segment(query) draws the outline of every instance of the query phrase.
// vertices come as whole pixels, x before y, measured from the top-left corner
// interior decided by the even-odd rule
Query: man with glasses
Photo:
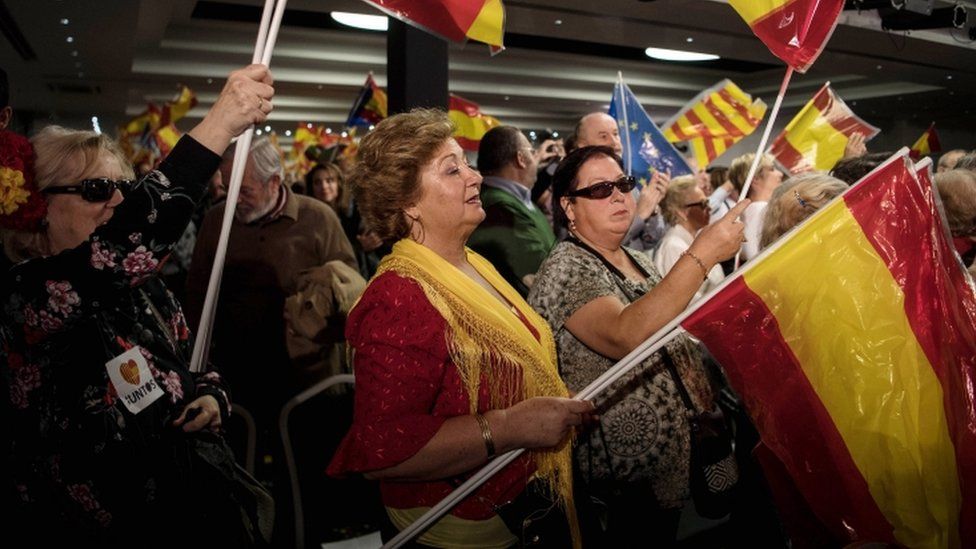
[[[555,244],[555,236],[545,216],[531,201],[531,190],[538,176],[538,159],[528,140],[516,127],[500,126],[492,129],[483,136],[479,144],[478,167],[484,178],[480,197],[487,217],[468,239],[468,245],[491,262],[503,277],[524,296],[528,293],[534,275]]]

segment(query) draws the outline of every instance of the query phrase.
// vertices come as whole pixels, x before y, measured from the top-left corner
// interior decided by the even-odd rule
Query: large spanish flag
[[[503,2],[499,0],[364,0],[392,16],[426,31],[452,41],[461,42],[470,39],[482,42],[491,46],[493,51],[504,49],[503,43],[505,16]]]
[[[456,95],[450,94],[448,115],[455,127],[454,137],[463,149],[471,151],[477,151],[482,137],[492,128],[502,124],[493,117],[481,113],[479,105]]]
[[[764,102],[758,99],[754,100],[730,80],[725,79],[700,93],[674,116],[662,126],[664,136],[672,143],[687,141],[694,154],[699,167],[703,168],[737,142],[754,131],[764,116],[767,108]]]
[[[748,264],[737,276],[681,324],[709,347],[741,395],[767,447],[776,455],[816,516],[838,539],[895,543],[914,548],[976,547],[976,302],[971,280],[956,259],[937,208],[928,172],[915,174],[905,149]]]
[[[831,88],[828,81],[800,111],[774,140],[769,152],[786,168],[792,172],[801,171],[806,163],[815,170],[828,171],[843,157],[845,148],[851,136],[855,133],[860,133],[869,139],[880,133],[880,129],[869,124],[857,116]]]
[[[799,72],[804,73],[813,63],[820,54],[832,34],[844,5],[844,0],[729,0],[729,3],[747,23],[755,34],[762,40],[772,53]]]

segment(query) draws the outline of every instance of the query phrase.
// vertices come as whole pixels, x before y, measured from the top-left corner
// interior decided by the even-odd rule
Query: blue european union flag
[[[649,179],[651,174],[655,171],[669,172],[672,177],[694,174],[683,157],[663,135],[650,118],[628,86],[621,81],[615,85],[608,114],[617,121],[623,148],[623,158],[626,172],[637,178],[642,187]]]

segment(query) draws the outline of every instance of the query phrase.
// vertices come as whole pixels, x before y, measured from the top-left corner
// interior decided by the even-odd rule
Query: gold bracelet
[[[698,265],[702,271],[703,275],[703,279],[707,279],[708,274],[708,270],[706,266],[702,260],[688,249],[680,254],[680,256],[686,256],[694,260]]]
[[[489,423],[487,419],[480,413],[475,415],[475,417],[480,427],[485,446],[487,452],[487,456],[489,460],[495,457],[495,448]]]

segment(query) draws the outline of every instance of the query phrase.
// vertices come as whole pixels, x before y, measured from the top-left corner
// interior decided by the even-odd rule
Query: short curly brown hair
[[[964,169],[954,169],[936,174],[934,180],[940,196],[950,231],[953,237],[970,236],[976,236],[976,172]]]
[[[403,210],[415,203],[421,195],[420,171],[433,157],[436,152],[453,134],[454,127],[444,110],[435,109],[415,109],[408,112],[395,115],[381,121],[376,128],[363,138],[358,149],[358,163],[349,179],[357,205],[366,225],[385,241],[397,241],[409,235],[410,225]]]

